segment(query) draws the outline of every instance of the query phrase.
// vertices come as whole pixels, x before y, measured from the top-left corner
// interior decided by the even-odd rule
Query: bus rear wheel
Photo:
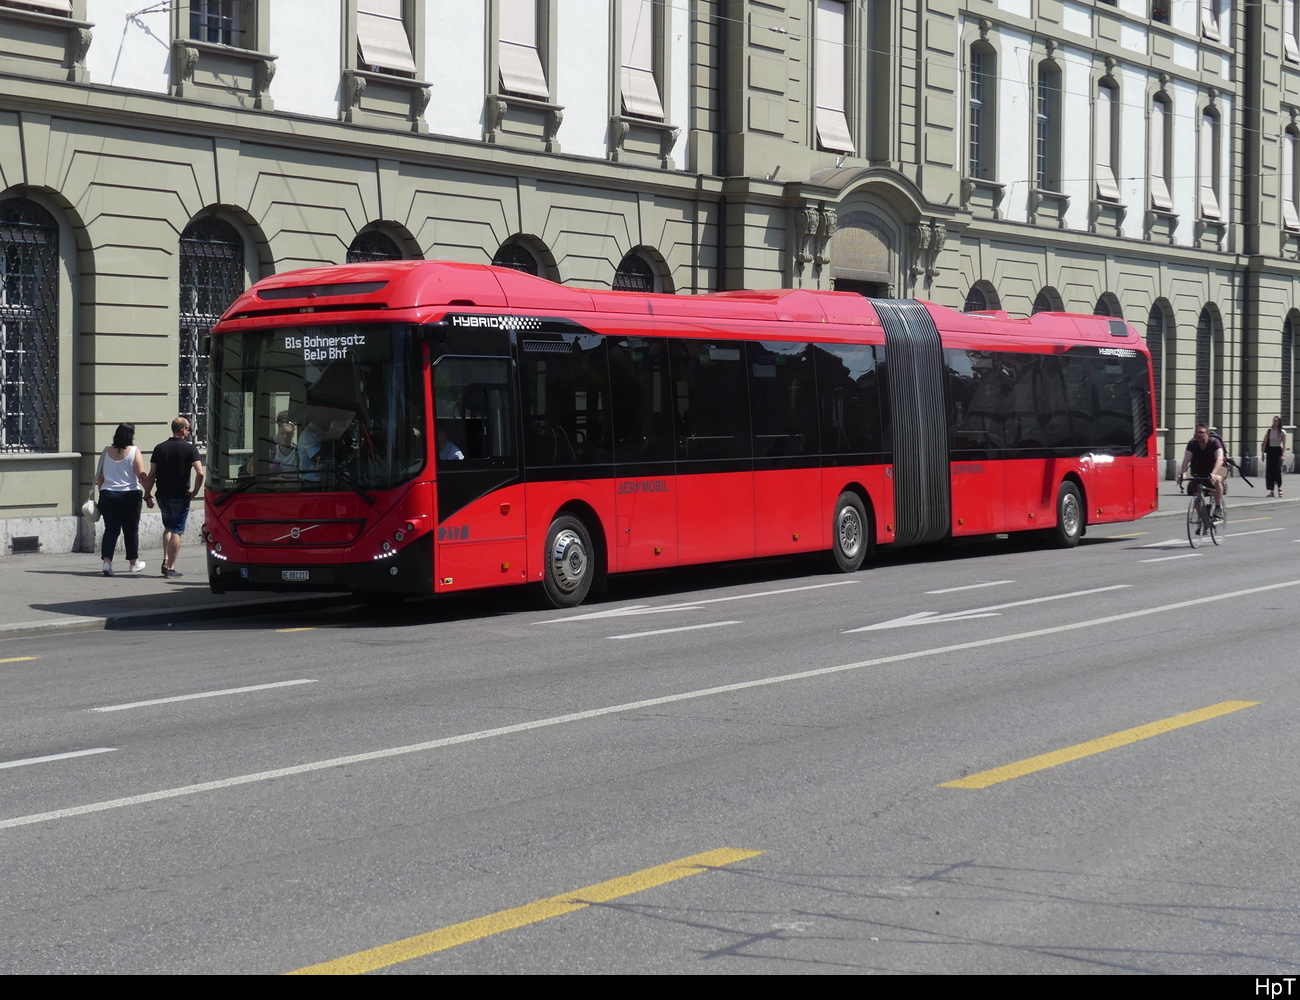
[[[570,608],[581,604],[589,592],[595,571],[591,538],[585,524],[578,518],[568,515],[561,515],[552,522],[547,534],[543,588],[547,600],[557,608]]]
[[[870,549],[871,529],[863,502],[855,493],[845,492],[840,495],[836,502],[832,528],[833,538],[832,553],[836,567],[843,572],[850,573],[858,571],[863,565]]]
[[[1049,531],[1049,539],[1057,548],[1069,548],[1077,546],[1083,532],[1084,520],[1084,511],[1081,496],[1076,486],[1069,482],[1063,482],[1059,490],[1056,505],[1057,521],[1056,526]]]

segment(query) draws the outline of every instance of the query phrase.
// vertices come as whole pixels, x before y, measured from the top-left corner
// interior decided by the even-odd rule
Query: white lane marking
[[[1153,563],[1170,560],[1194,557],[1202,555],[1202,553],[1196,552],[1191,553],[1140,560],[1141,563]]]
[[[1271,528],[1269,529],[1256,529],[1249,531],[1233,531],[1230,537],[1234,538],[1238,538],[1250,535],[1281,531],[1285,529],[1281,528]]]
[[[1135,548],[1156,548],[1172,546],[1172,545],[1187,544],[1186,536],[1181,537],[1160,542],[1149,543],[1139,546]]]
[[[844,630],[844,634],[873,630],[903,627],[922,624],[943,623],[981,617],[996,616],[1004,609],[1077,597],[1098,593],[1128,588],[1133,585],[1114,585],[1057,595],[1046,596],[973,609],[948,613],[930,612],[919,612],[896,619],[854,629]]]
[[[628,639],[694,630],[706,629],[723,626],[742,624],[742,621],[720,621],[679,627],[653,630],[609,636],[608,639]]]
[[[9,829],[287,777],[438,749],[649,708],[842,673],[933,656],[937,656],[1114,623],[1300,585],[1300,579],[1188,600],[1171,604],[1025,632],[870,659],[641,700],[458,735],[410,745],[328,759],[66,808],[0,820],[0,829]]]
[[[23,759],[5,762],[0,762],[0,769],[12,768],[45,762],[61,760],[116,751],[117,748],[108,748],[103,747]]]
[[[741,600],[794,593],[839,586],[857,584],[856,580],[839,580],[833,582],[724,597],[659,606],[643,605],[634,605],[613,609],[582,614],[564,618],[547,620],[537,624],[549,624],[593,620],[634,615],[653,614],[676,611],[697,610],[706,605]]]
[[[1012,580],[1002,580],[936,590],[924,592],[929,595],[938,595],[995,586],[1010,584],[1016,582]]]
[[[255,685],[140,701],[88,709],[94,712],[111,712],[143,707],[238,694],[257,691],[315,683],[319,682],[314,679],[298,679],[294,680]]]

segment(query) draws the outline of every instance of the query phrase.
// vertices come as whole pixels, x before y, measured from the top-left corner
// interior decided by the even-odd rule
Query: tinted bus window
[[[993,352],[951,349],[946,351],[951,403],[952,458],[966,460],[984,460],[1000,458],[1006,446],[1006,434],[1003,417],[1003,372]]]
[[[616,462],[625,465],[674,460],[671,383],[666,340],[654,338],[627,337],[608,341]]]
[[[719,460],[751,457],[748,390],[743,342],[716,342],[673,339],[670,343],[672,362],[674,410],[678,460]]]
[[[530,466],[585,465],[612,463],[613,457],[606,338],[593,334],[534,335],[520,339],[521,385],[526,416],[525,462]]]
[[[816,377],[819,392],[821,451],[828,455],[867,455],[888,450],[882,427],[881,388],[877,352],[882,349],[866,345],[816,344],[811,348],[815,357]]]
[[[510,380],[510,363],[508,359],[486,358],[443,357],[434,368],[435,416],[439,466],[457,469],[472,468],[511,467],[516,465],[514,438],[513,392]],[[460,452],[462,458],[453,457],[453,449]]]
[[[753,430],[753,453],[756,458],[814,455],[819,453],[816,399],[816,384],[812,351],[808,344],[772,343],[747,343],[750,383],[751,424]]]

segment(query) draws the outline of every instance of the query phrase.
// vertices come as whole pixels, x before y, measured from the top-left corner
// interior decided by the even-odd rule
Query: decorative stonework
[[[909,225],[907,242],[908,264],[906,274],[908,287],[913,290],[917,288],[919,278],[922,286],[928,290],[933,278],[939,276],[938,258],[946,244],[948,236],[947,225],[940,220],[922,220]]]
[[[797,285],[801,287],[804,281],[807,265],[813,265],[810,277],[815,286],[820,280],[822,271],[830,262],[830,242],[838,227],[838,215],[835,207],[819,203],[815,206],[808,205],[794,212],[795,242],[794,270]]]
[[[672,169],[674,165],[671,156],[681,131],[679,127],[653,120],[620,115],[610,118],[609,140],[610,144],[609,157],[613,162],[635,162],[652,163],[664,169]]]

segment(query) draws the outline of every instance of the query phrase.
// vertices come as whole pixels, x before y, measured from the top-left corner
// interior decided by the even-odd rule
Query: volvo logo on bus
[[[273,542],[279,542],[287,539],[298,540],[304,532],[312,530],[320,526],[318,524],[314,524],[303,527],[295,525],[285,534],[274,539]]]

